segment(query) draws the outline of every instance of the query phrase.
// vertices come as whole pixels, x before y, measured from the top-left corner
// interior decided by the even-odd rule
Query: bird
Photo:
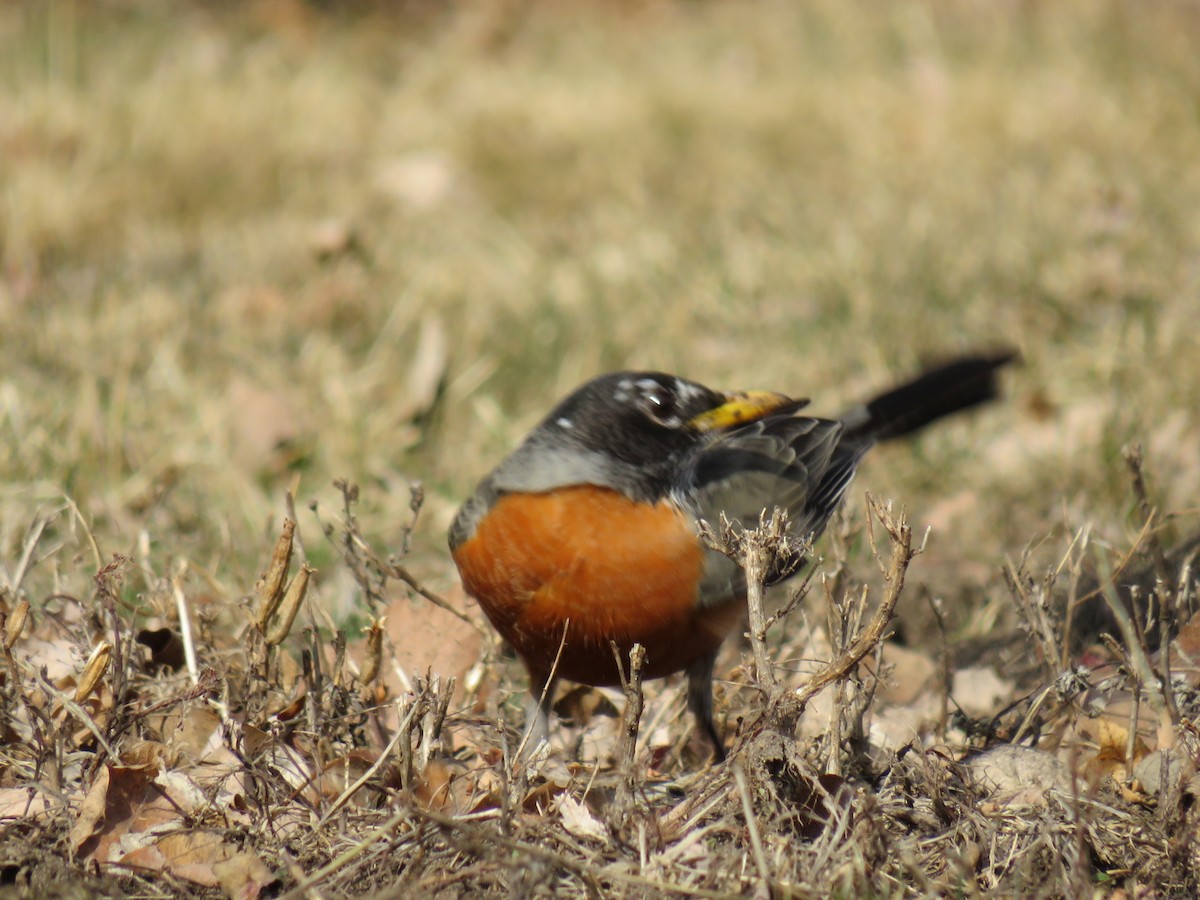
[[[700,524],[725,518],[754,528],[765,511],[785,510],[790,536],[811,547],[839,505],[864,454],[878,443],[908,435],[941,418],[982,404],[998,396],[998,372],[1017,356],[1005,349],[961,356],[928,368],[912,379],[828,419],[806,414],[809,401],[770,391],[718,391],[683,377],[656,371],[618,371],[594,377],[566,397],[482,481],[458,511],[447,533],[450,550],[464,588],[523,662],[530,680],[525,747],[547,739],[556,686],[561,679],[596,687],[621,685],[621,664],[636,643],[645,648],[644,679],[686,672],[688,708],[719,761],[725,758],[724,744],[714,722],[712,682],[718,648],[744,617],[746,585],[741,567],[702,539]],[[767,576],[767,585],[785,580],[803,567],[804,559],[781,560]]]

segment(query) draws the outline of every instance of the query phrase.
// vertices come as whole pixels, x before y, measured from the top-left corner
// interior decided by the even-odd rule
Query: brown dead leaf
[[[252,472],[275,472],[284,469],[292,457],[288,447],[297,443],[304,431],[299,411],[292,398],[286,391],[254,383],[239,376],[231,382],[227,391],[228,402],[226,406],[232,445],[232,454],[239,467]]]
[[[458,815],[497,808],[502,802],[503,787],[502,779],[496,766],[497,760],[486,762],[481,758],[473,767],[452,757],[443,757],[432,761],[428,764],[415,792],[420,803],[428,808]]]
[[[209,799],[190,776],[180,771],[163,771],[159,765],[104,765],[83,802],[70,835],[71,846],[84,858],[104,867],[112,864],[125,870],[131,867],[165,872],[203,886],[225,886],[231,896],[254,897],[273,879],[264,865],[255,858],[238,860],[245,855],[223,840],[219,833],[185,828],[185,821],[207,809]]]
[[[1124,722],[1114,717],[1106,715],[1079,723],[1079,731],[1082,736],[1091,740],[1096,747],[1096,753],[1085,763],[1084,772],[1090,784],[1098,784],[1107,776],[1120,783],[1131,779],[1134,765],[1151,751],[1140,736],[1135,736],[1132,746],[1134,755],[1128,759],[1129,739],[1128,719]]]
[[[620,730],[618,725],[624,701],[619,689],[576,686],[564,694],[554,705],[554,711],[558,719],[557,729],[564,744],[578,748],[581,759],[607,759],[615,752]]]
[[[277,880],[265,863],[255,855],[245,852],[239,852],[222,861],[213,864],[212,869],[221,887],[232,900],[253,900],[261,895],[263,889],[271,885]]]
[[[153,782],[159,771],[156,766],[129,766],[105,765],[104,770],[107,781],[99,829],[94,829],[77,847],[83,857],[100,863],[117,862],[120,857],[119,843],[131,830],[136,832],[178,817],[178,812],[165,801],[156,808],[155,801],[163,798]],[[97,785],[93,785],[84,806],[88,807],[96,793]],[[88,836],[96,841],[90,846],[86,843]]]
[[[1181,752],[1177,747],[1164,751],[1152,752],[1136,763],[1133,776],[1147,794],[1158,795],[1171,787],[1173,783],[1182,783],[1184,792],[1194,798],[1200,796],[1200,774],[1198,774],[1196,761],[1186,752]]]
[[[169,748],[161,742],[146,740],[134,745],[121,754],[121,763],[126,766],[161,768],[169,764],[172,754]]]
[[[338,758],[327,763],[314,779],[313,787],[327,800],[335,800],[371,770],[379,760],[379,755],[376,751],[365,749],[355,749]],[[394,766],[382,766],[369,783],[376,785],[382,784],[388,788],[400,789],[399,773]],[[369,803],[375,794],[364,785],[350,801],[354,803]]]
[[[545,779],[531,788],[523,799],[521,806],[526,813],[540,815],[545,814],[553,805],[556,799],[563,794],[570,781],[570,776],[565,773],[542,773],[548,775]]]
[[[178,706],[164,713],[147,716],[147,723],[156,730],[160,739],[170,750],[172,754],[196,764],[240,766],[240,761],[226,747],[223,737],[220,718],[210,707],[196,703]]]
[[[44,667],[47,678],[56,685],[76,671],[77,665],[73,642],[65,638],[53,640],[47,640],[31,635],[21,643],[18,658],[27,659],[39,669]]]
[[[51,804],[51,799],[36,788],[24,788],[6,787],[0,789],[0,822],[12,819],[30,819],[37,818],[58,807]]]
[[[429,670],[444,676],[452,676],[456,679],[454,699],[457,703],[463,701],[465,677],[479,660],[484,648],[482,636],[475,628],[448,612],[422,599],[411,600],[402,596],[389,604],[386,614],[387,635],[395,654],[395,662],[407,675],[422,674]],[[475,612],[473,603],[457,584],[442,596],[454,607],[469,615]],[[393,666],[385,662],[383,678],[392,696],[399,696],[408,690],[408,685],[402,683]],[[361,659],[364,651],[363,642],[357,642],[356,658]]]
[[[1200,665],[1200,612],[1196,612],[1180,629],[1173,642],[1173,674],[1177,674],[1181,664],[1192,670]]]
[[[880,701],[891,704],[909,705],[931,689],[931,684],[938,671],[936,663],[925,653],[893,643],[883,645],[883,663],[886,674],[880,682],[876,695]],[[872,668],[872,663],[867,663],[867,669]]]
[[[416,797],[423,806],[453,814],[459,814],[472,811],[481,796],[488,793],[495,787],[494,780],[495,771],[490,768],[471,770],[464,763],[449,757],[432,760],[428,763],[415,790]]]
[[[154,781],[166,798],[182,815],[193,816],[204,810],[209,804],[207,796],[197,783],[185,773],[177,770],[161,771]]]
[[[230,896],[257,897],[264,886],[275,880],[266,866],[252,854],[241,852],[223,840],[219,834],[211,831],[188,830],[165,833],[143,833],[137,836],[142,839],[120,856],[119,861],[122,866],[154,871],[166,871],[179,878],[207,887],[224,886],[222,875],[228,880],[232,889]]]
[[[83,844],[93,837],[105,815],[107,803],[107,795],[110,782],[110,767],[104,766],[99,770],[80,807],[79,813],[69,833],[69,843],[73,852],[77,853]]]
[[[74,703],[69,707],[55,700],[51,715],[57,722],[68,724],[71,728],[70,736],[72,745],[79,748],[89,747],[95,743],[97,730],[102,733],[113,713],[113,697],[111,686],[106,683],[101,683],[94,688],[94,693],[81,703]],[[65,693],[73,692],[76,687],[75,678],[67,677],[60,681],[58,687]],[[86,715],[86,719],[79,718],[80,711]]]
[[[1122,688],[1114,688],[1103,682],[1088,692],[1080,706],[1091,715],[1077,715],[1063,725],[1060,734],[1052,735],[1058,743],[1057,752],[1060,759],[1072,766],[1082,764],[1082,771],[1090,784],[1098,784],[1110,778],[1122,785],[1133,777],[1139,763],[1153,752],[1172,748],[1174,741],[1172,728],[1163,726],[1151,703],[1138,702],[1130,692]],[[1137,729],[1130,744],[1130,727]],[[1127,757],[1132,747],[1132,758]]]
[[[989,667],[962,668],[953,673],[951,689],[952,696],[961,709],[969,715],[985,717],[995,714],[999,708],[1011,701],[1015,693],[1015,687],[1012,682],[999,676],[993,668]]]
[[[570,794],[562,794],[559,805],[559,812],[564,828],[575,837],[607,843],[609,838],[608,830],[592,813],[586,804],[573,798]]]

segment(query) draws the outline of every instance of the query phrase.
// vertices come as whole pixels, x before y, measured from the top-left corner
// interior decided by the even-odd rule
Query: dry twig
[[[614,753],[617,769],[621,773],[615,803],[618,817],[623,818],[631,807],[637,781],[634,763],[643,705],[642,683],[646,654],[645,648],[639,644],[633,645],[628,658],[629,665],[627,674],[617,645],[613,641],[612,648],[620,674],[625,701],[625,707],[622,715],[619,739]]]
[[[894,517],[889,508],[868,496],[868,502],[875,519],[883,526],[892,543],[892,553],[886,564],[876,550],[876,557],[880,562],[886,585],[884,597],[864,631],[858,635],[848,649],[821,671],[812,677],[795,695],[800,704],[804,705],[829,684],[848,675],[884,638],[898,601],[903,591],[906,573],[913,558],[924,550],[924,546],[913,548],[911,530],[903,514]],[[873,528],[867,527],[874,548]]]
[[[769,515],[763,510],[757,529],[746,529],[737,522],[731,522],[722,514],[717,532],[703,520],[699,526],[701,539],[709,546],[733,560],[742,568],[745,577],[749,623],[749,638],[753,653],[756,681],[769,696],[773,696],[778,688],[773,662],[767,649],[766,638],[769,623],[764,611],[764,589],[768,574],[786,562],[791,565],[796,555],[788,533],[787,511],[776,507]]]

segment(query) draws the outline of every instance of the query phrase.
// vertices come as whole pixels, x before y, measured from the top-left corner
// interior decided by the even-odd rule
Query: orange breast
[[[702,610],[696,609],[697,589],[704,566],[704,552],[690,519],[667,503],[637,504],[616,491],[581,485],[545,494],[508,494],[500,498],[469,539],[453,553],[466,590],[477,599],[493,624],[522,657],[536,679],[549,675],[565,631],[567,637],[556,674],[569,680],[596,685],[620,683],[610,643],[615,640],[625,659],[634,642],[647,648],[646,677],[657,677],[677,671],[716,648],[738,619],[741,605],[735,601]]]

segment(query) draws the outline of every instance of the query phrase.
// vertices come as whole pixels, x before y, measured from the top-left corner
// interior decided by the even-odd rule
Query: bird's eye
[[[676,398],[674,394],[662,385],[655,383],[643,388],[639,396],[638,405],[640,410],[648,417],[659,424],[670,427],[676,427],[682,422],[676,414]]]

